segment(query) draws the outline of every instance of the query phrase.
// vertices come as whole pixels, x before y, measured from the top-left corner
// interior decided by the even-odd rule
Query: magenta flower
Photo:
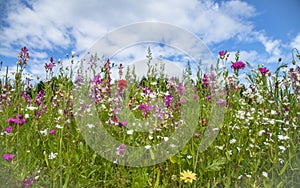
[[[195,133],[194,136],[195,137],[197,138],[201,135],[199,133]]]
[[[51,134],[55,134],[55,130],[53,129],[48,132]]]
[[[27,187],[31,185],[32,183],[33,185],[34,179],[34,178],[29,179],[31,180],[25,181],[24,179],[23,183],[25,187]]]
[[[10,161],[14,156],[14,154],[3,154],[3,158],[7,161]]]
[[[125,120],[121,122],[122,126],[125,126],[129,123]]]
[[[236,62],[231,65],[231,68],[235,69],[233,70],[238,70],[243,69],[247,66],[246,65],[244,62],[240,61]]]
[[[263,68],[258,68],[258,69],[261,73],[263,76],[265,76],[268,72],[270,76],[269,70],[265,67],[261,67]]]
[[[6,128],[6,132],[9,133],[12,131],[12,126],[8,126],[10,127]]]
[[[204,85],[205,88],[207,89],[209,86],[209,80],[207,75],[205,73],[202,80],[202,81]]]
[[[224,59],[224,58],[227,53],[227,49],[226,51],[222,50],[223,51],[219,51],[219,53],[220,59]]]
[[[171,95],[169,95],[165,97],[165,104],[167,108],[170,107],[171,101],[173,98],[173,96]]]

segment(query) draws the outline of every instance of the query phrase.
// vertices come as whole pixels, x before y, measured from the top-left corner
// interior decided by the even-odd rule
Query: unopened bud
[[[296,61],[294,60],[292,60],[292,64],[295,65],[296,65]]]

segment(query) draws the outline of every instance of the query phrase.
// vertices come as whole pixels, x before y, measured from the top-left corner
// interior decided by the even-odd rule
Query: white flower
[[[92,124],[87,124],[86,126],[91,129],[92,128],[96,127]]]
[[[55,157],[59,154],[58,153],[54,153],[52,151],[48,157],[48,159],[52,159],[57,158]]]
[[[72,58],[73,57],[75,56],[75,52],[73,50],[71,53]]]
[[[132,135],[134,131],[134,130],[131,129],[127,131],[128,136],[129,135]]]
[[[150,145],[146,145],[145,148],[146,150],[147,148],[147,150],[151,148],[151,146]]]
[[[279,149],[283,151],[285,151],[287,149],[283,146],[279,146]]]
[[[262,136],[263,133],[265,133],[265,130],[262,130],[257,133],[259,134],[257,135]]]
[[[230,142],[230,144],[232,144],[236,143],[236,139],[231,139]]]
[[[239,175],[241,176],[238,176],[238,179],[241,179],[243,175]]]
[[[214,146],[217,148],[221,150],[225,149],[224,148],[224,144],[223,146]]]
[[[59,109],[58,112],[58,114],[62,115],[63,114],[63,110],[61,109]]]
[[[290,138],[288,136],[278,135],[278,139],[281,140],[288,140]]]
[[[169,145],[173,148],[175,148],[177,146],[174,144]]]
[[[278,113],[274,110],[271,110],[270,114],[272,115],[276,115]]]
[[[257,95],[256,102],[259,104],[261,104],[264,100],[262,96],[261,95]]]
[[[37,108],[38,107],[28,106],[27,109],[32,110],[36,110]]]
[[[148,139],[149,137],[149,140],[153,140],[153,136],[149,135]]]
[[[262,174],[264,177],[268,177],[268,173],[263,171]]]
[[[190,155],[188,155],[187,158],[190,159],[193,157]]]
[[[60,129],[64,128],[58,124],[55,126],[55,127],[59,129]]]
[[[24,117],[26,119],[30,118],[29,117],[29,114],[25,114]]]
[[[42,135],[47,136],[48,132],[48,129],[47,128],[41,131],[40,132]]]
[[[166,142],[170,139],[168,137],[164,137],[164,141]]]
[[[249,174],[245,174],[246,177],[250,178],[253,177]]]
[[[232,155],[232,150],[229,150],[228,153],[230,155]]]

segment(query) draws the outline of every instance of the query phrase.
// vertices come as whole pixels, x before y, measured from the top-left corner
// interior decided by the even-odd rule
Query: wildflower
[[[151,148],[151,146],[150,145],[146,145],[145,148],[146,150],[147,148],[147,150]]]
[[[247,66],[246,65],[244,62],[240,61],[236,62],[231,65],[231,68],[235,69],[233,70],[238,70],[243,69]]]
[[[194,136],[195,137],[197,138],[201,135],[199,133],[195,133]]]
[[[55,130],[53,129],[49,131],[51,135],[52,134],[55,134]]]
[[[47,136],[48,132],[47,133],[48,129],[47,128],[39,132],[43,135],[46,136]]]
[[[167,108],[170,107],[171,99],[172,101],[173,97],[172,95],[169,95],[165,97],[165,104]]]
[[[8,126],[10,127],[6,128],[6,132],[9,133],[12,131],[12,126]]]
[[[262,174],[264,177],[268,177],[268,173],[263,171]]]
[[[87,124],[86,126],[91,129],[92,128],[96,127],[92,124]]]
[[[288,140],[290,138],[288,136],[278,135],[278,139],[281,140]]]
[[[134,131],[131,129],[127,131],[128,136],[129,135],[132,135]]]
[[[60,129],[64,128],[58,124],[55,126],[55,127],[59,129]]]
[[[209,87],[209,80],[207,75],[205,73],[202,80],[205,90],[206,89]]]
[[[188,155],[187,158],[190,159],[193,157],[190,155]]]
[[[230,142],[230,144],[232,144],[236,143],[236,139],[231,139]]]
[[[188,170],[186,172],[184,169],[184,171],[180,173],[180,180],[185,182],[186,184],[187,182],[192,183],[194,179],[195,181],[196,179],[196,174]]]
[[[129,123],[125,120],[120,123],[122,124],[120,125],[125,126]]]
[[[224,59],[227,53],[227,49],[226,51],[222,50],[223,51],[219,51],[219,53],[220,59]]]
[[[268,75],[270,76],[271,75],[268,69],[265,67],[261,67],[263,68],[258,68],[258,69],[264,77],[267,73],[269,73]]]
[[[168,137],[164,137],[164,141],[166,142],[170,139]]]
[[[225,149],[224,148],[224,144],[223,146],[214,146],[217,148],[221,150]]]
[[[283,151],[285,151],[287,149],[283,146],[279,146],[279,149]]]
[[[3,154],[3,158],[7,161],[10,161],[14,156],[14,154]]]
[[[116,154],[119,155],[125,153],[125,146],[126,145],[122,144],[116,149]]]
[[[125,80],[120,80],[117,82],[117,86],[120,91],[123,91],[126,87],[127,89],[127,81]]]
[[[58,153],[54,153],[52,151],[48,157],[48,159],[53,159],[57,157]]]
[[[32,183],[33,185],[33,183],[35,179],[36,178],[31,178],[30,180],[26,181],[24,179],[23,183],[25,187],[27,187],[31,185]]]

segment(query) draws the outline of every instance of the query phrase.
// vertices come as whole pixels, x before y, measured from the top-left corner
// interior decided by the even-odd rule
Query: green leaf
[[[222,157],[223,158],[213,160],[213,162],[208,165],[205,169],[207,171],[219,171],[226,162],[226,158]]]

